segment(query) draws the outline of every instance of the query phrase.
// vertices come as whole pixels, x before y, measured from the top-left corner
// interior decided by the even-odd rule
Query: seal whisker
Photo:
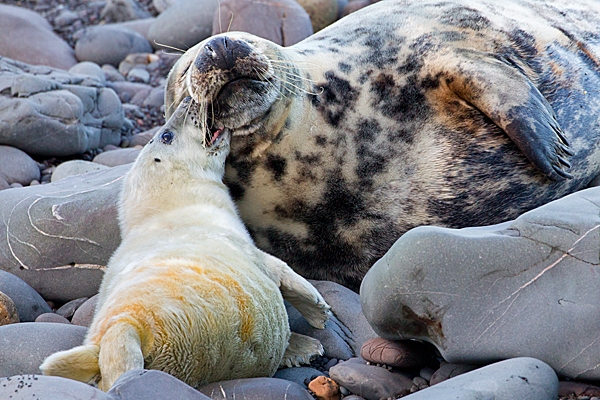
[[[182,54],[186,52],[187,51],[176,47],[165,44],[160,43],[155,40],[154,39],[154,44],[158,45],[156,46],[166,47],[164,48],[175,50],[182,53]]]

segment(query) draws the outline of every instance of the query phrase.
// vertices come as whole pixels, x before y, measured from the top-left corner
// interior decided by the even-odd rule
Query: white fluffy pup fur
[[[324,351],[318,340],[290,333],[283,297],[295,306],[314,327],[323,328],[330,314],[329,307],[315,288],[282,261],[261,251],[256,247],[239,217],[234,204],[222,180],[231,137],[228,131],[218,131],[205,145],[203,136],[197,128],[195,104],[189,99],[184,100],[166,124],[144,148],[126,178],[121,195],[119,215],[123,240],[109,262],[100,290],[96,313],[83,345],[50,355],[40,367],[44,374],[60,376],[90,383],[97,382],[100,389],[107,391],[121,374],[131,369],[146,368],[165,371],[194,387],[221,380],[273,375],[280,364],[297,365]]]

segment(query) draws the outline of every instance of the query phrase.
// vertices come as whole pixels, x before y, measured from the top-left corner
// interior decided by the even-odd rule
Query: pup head
[[[226,128],[201,131],[198,120],[198,105],[188,96],[182,101],[169,119],[142,150],[127,176],[121,194],[120,211],[121,227],[124,231],[135,221],[150,217],[154,213],[167,211],[197,201],[196,197],[204,184],[217,184],[223,186],[224,164],[230,148],[231,132]]]

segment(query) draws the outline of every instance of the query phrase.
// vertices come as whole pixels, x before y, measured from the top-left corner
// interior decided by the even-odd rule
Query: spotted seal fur
[[[222,179],[231,136],[228,132],[215,132],[206,140],[198,135],[194,105],[189,98],[183,101],[167,123],[142,150],[126,178],[121,196],[119,213],[123,240],[111,259],[101,286],[95,315],[83,345],[50,355],[40,367],[44,374],[61,376],[87,382],[97,381],[100,389],[107,391],[120,375],[131,369],[145,368],[162,370],[194,387],[217,381],[262,376],[272,376],[280,364],[297,365],[324,351],[318,340],[290,332],[284,297],[315,327],[322,329],[329,316],[329,307],[315,288],[280,260],[256,248],[238,215]]]
[[[508,0],[500,3],[490,0],[385,0],[354,13],[292,47],[283,48],[249,34],[233,32],[209,38],[187,51],[174,66],[167,81],[166,102],[168,116],[183,97],[190,95],[204,104],[208,130],[227,128],[234,135],[225,177],[243,218],[259,247],[285,260],[305,277],[334,280],[356,289],[367,270],[406,230],[425,224],[458,227],[492,224],[511,219],[526,211],[585,187],[600,171],[600,71],[600,3],[580,0]]]

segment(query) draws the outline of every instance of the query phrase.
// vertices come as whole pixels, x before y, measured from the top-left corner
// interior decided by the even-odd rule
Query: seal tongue
[[[213,132],[213,136],[210,142],[210,145],[213,145],[219,136],[224,130],[223,128],[220,128]]]

